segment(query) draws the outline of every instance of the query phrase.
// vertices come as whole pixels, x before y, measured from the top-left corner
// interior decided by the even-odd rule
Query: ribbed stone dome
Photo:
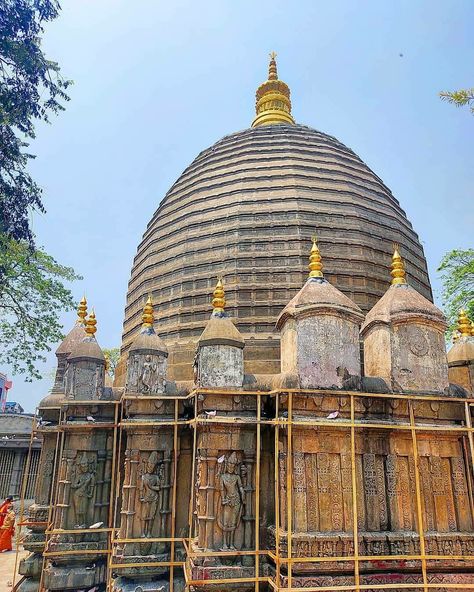
[[[432,297],[423,250],[418,238],[399,203],[384,184],[354,152],[332,137],[302,125],[278,124],[252,128],[226,136],[210,148],[200,153],[164,197],[147,228],[134,260],[127,298],[123,338],[123,352],[127,350],[140,328],[142,308],[148,294],[152,294],[157,321],[155,328],[170,349],[170,366],[174,379],[189,379],[196,343],[211,313],[210,300],[217,276],[223,275],[227,303],[226,310],[246,340],[246,372],[266,373],[279,372],[279,348],[275,322],[281,311],[302,286],[306,278],[311,235],[317,234],[326,278],[367,312],[389,287],[389,270],[394,241],[398,243],[405,261],[410,284],[428,299]]]

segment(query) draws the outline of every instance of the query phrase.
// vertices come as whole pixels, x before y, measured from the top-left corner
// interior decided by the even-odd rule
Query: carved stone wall
[[[153,352],[145,353],[133,351],[130,355],[128,364],[126,388],[129,393],[140,393],[146,395],[160,393],[164,392],[166,380],[166,370],[167,364],[166,357],[159,353]]]
[[[341,387],[346,374],[360,375],[359,328],[357,324],[338,317],[334,315],[327,315],[319,317],[309,317],[298,319],[296,324],[297,338],[297,350],[296,354],[298,374],[302,388],[329,387]],[[338,372],[339,367],[342,371]]]
[[[382,377],[398,392],[429,392],[443,393],[448,386],[448,376],[446,348],[443,332],[427,323],[407,322],[390,324],[377,324],[368,329],[364,336],[364,366],[366,375]]]
[[[129,562],[133,562],[132,556],[137,557],[148,555],[165,555],[165,561],[169,550],[169,542],[148,542],[147,539],[171,537],[172,485],[174,481],[173,456],[173,435],[171,427],[152,431],[141,428],[128,433],[127,446],[125,454],[124,479],[122,489],[122,497],[120,537],[126,539],[142,539],[144,542],[126,543],[121,550],[121,554],[126,555]]]
[[[198,357],[198,375],[199,385],[204,388],[239,388],[242,386],[244,373],[243,354],[243,349],[234,346],[219,344],[214,345],[207,345],[199,348]]]
[[[393,380],[405,390],[412,391],[434,391],[441,392],[448,387],[448,373],[445,337],[443,332],[423,324],[402,323],[394,325],[392,341],[393,353]]]
[[[43,584],[46,589],[53,591],[78,589],[82,586],[92,587],[105,582],[107,575],[106,551],[108,547],[107,529],[109,523],[111,495],[114,475],[112,470],[114,443],[114,403],[96,404],[92,401],[70,401],[64,399],[63,404],[65,420],[61,426],[63,440],[54,489],[52,519],[45,549],[49,554],[44,570]]]
[[[196,482],[195,488],[196,502],[195,508],[198,534],[197,542],[199,549],[230,550],[252,549],[255,527],[254,519],[255,487],[255,434],[247,430],[217,428],[211,431],[204,429],[198,439],[198,454]]]
[[[102,393],[105,379],[105,369],[104,365],[91,360],[83,360],[72,363],[68,363],[65,375],[65,393],[68,398],[79,400],[99,399]]]

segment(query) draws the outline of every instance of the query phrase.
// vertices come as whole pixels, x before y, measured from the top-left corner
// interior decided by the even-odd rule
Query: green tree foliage
[[[49,114],[58,112],[64,109],[62,102],[69,100],[65,91],[71,82],[62,78],[58,64],[46,58],[41,49],[41,35],[47,22],[55,19],[61,9],[57,0],[1,0],[0,6],[0,230],[15,240],[26,240],[33,246],[34,237],[29,224],[30,211],[45,211],[41,199],[41,190],[26,170],[27,162],[34,156],[27,151],[29,139],[35,138],[34,121],[49,121]]]
[[[0,361],[10,365],[14,373],[25,373],[27,380],[40,377],[36,364],[45,359],[44,352],[50,350],[50,344],[59,341],[62,337],[59,314],[73,307],[72,295],[63,282],[79,279],[72,269],[61,265],[35,245],[35,238],[30,225],[31,212],[44,212],[40,189],[28,172],[27,165],[34,156],[28,151],[29,141],[35,137],[35,122],[48,122],[50,114],[60,112],[68,98],[66,91],[71,82],[62,78],[58,64],[46,58],[40,46],[45,24],[58,16],[60,8],[58,0],[0,0]]]
[[[467,313],[470,319],[474,321],[474,249],[466,250],[453,250],[449,252],[444,256],[438,269],[441,273],[443,285],[443,302],[448,320],[450,334],[455,328],[458,315],[460,310],[464,309]]]
[[[470,88],[452,92],[446,91],[440,93],[441,99],[457,106],[457,107],[468,106],[470,107],[470,111],[474,116],[474,88]]]
[[[116,368],[120,359],[120,348],[103,348],[102,350],[107,361],[107,371],[110,376],[114,378]]]
[[[26,241],[16,241],[3,236],[0,240],[0,267],[3,273],[4,281],[0,283],[0,361],[10,365],[15,374],[24,373],[27,380],[42,378],[36,367],[36,363],[45,361],[44,351],[51,351],[50,343],[56,343],[63,338],[62,329],[58,316],[58,311],[75,309],[71,293],[62,282],[80,279],[71,268],[60,265],[50,256],[40,249],[32,249]]]

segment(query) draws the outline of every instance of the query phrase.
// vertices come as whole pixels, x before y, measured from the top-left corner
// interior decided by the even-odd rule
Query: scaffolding
[[[183,577],[186,591],[223,588],[265,590],[292,592],[303,589],[295,580],[294,564],[312,564],[318,571],[325,562],[341,562],[352,565],[351,573],[343,572],[353,580],[350,584],[304,587],[305,592],[383,590],[474,590],[474,570],[467,562],[474,562],[474,555],[432,554],[427,552],[420,464],[419,438],[444,435],[459,438],[463,445],[470,514],[474,524],[474,429],[472,423],[473,399],[415,394],[381,394],[352,391],[284,389],[268,391],[247,391],[198,388],[186,395],[177,396],[167,395],[155,396],[123,395],[121,401],[103,401],[107,405],[115,404],[114,421],[106,426],[114,431],[108,526],[94,531],[107,533],[107,546],[89,553],[107,558],[105,590],[113,592],[114,578],[125,568],[164,568],[167,572],[159,576],[160,581],[167,578],[170,592],[175,592],[175,576]],[[246,427],[255,431],[255,461],[254,544],[252,549],[226,551],[211,549],[196,549],[194,543],[197,533],[195,514],[196,495],[194,486],[196,479],[199,429],[213,425]],[[330,429],[344,434],[350,443],[350,464],[352,507],[352,530],[344,533],[351,537],[353,552],[339,556],[298,556],[294,551],[293,499],[294,487],[294,429]],[[365,555],[360,553],[359,510],[357,500],[357,436],[374,430],[404,433],[409,436],[414,467],[415,512],[419,553],[406,554]],[[114,561],[116,547],[128,543],[144,543],[143,538],[120,538],[120,509],[123,475],[122,456],[126,439],[123,432],[131,427],[148,427],[153,431],[171,427],[173,435],[170,537],[146,538],[147,543],[169,543],[169,559],[165,561],[149,561],[122,563]],[[85,555],[85,550],[48,552],[50,537],[59,534],[82,534],[90,529],[63,530],[54,528],[58,503],[58,470],[64,447],[66,429],[75,429],[67,421],[67,403],[58,408],[57,444],[48,520],[45,532],[45,548],[39,591],[44,592],[43,573],[50,557]],[[261,500],[262,430],[266,431],[273,443],[274,513],[275,545],[261,544]],[[187,529],[183,536],[178,536],[176,521],[178,498],[178,443],[184,429],[192,430],[191,485],[188,498]],[[214,559],[246,556],[253,558],[253,575],[249,577],[229,577],[199,580],[193,578],[190,561],[202,558]],[[250,418],[235,414],[209,416],[199,412],[199,399],[201,395],[253,397],[255,401],[255,413]],[[303,417],[295,412],[295,397],[338,397],[348,412],[335,419],[316,415]],[[168,419],[130,420],[125,413],[127,400],[173,401],[173,417]],[[410,583],[371,583],[364,577],[383,562],[405,562],[415,562],[409,573],[420,581]],[[395,421],[362,415],[356,411],[362,400],[395,401],[406,409]],[[458,573],[472,573],[472,582],[433,582],[430,576],[441,573],[435,567],[439,561],[458,562]],[[427,402],[450,407],[454,421],[428,422],[417,416],[417,405]],[[286,443],[286,483],[281,483],[280,464],[283,436]],[[188,418],[180,414],[184,401],[193,412]],[[281,503],[286,506],[286,529],[281,522]],[[100,429],[102,424],[81,425],[77,429]],[[270,407],[273,411],[270,417],[261,411]],[[31,525],[23,521],[23,508],[20,517],[20,524]],[[286,539],[286,545],[281,545],[282,537]],[[36,424],[31,437],[38,431]]]
[[[185,568],[186,585],[190,588],[195,587],[231,584],[253,584],[257,592],[261,583],[266,583],[271,590],[289,592],[303,589],[293,586],[293,563],[353,562],[354,585],[303,587],[306,592],[345,590],[350,591],[373,590],[430,589],[474,589],[474,572],[471,583],[429,583],[429,575],[436,572],[430,569],[428,563],[435,560],[474,561],[474,555],[435,555],[426,553],[420,478],[418,434],[455,434],[468,440],[466,464],[471,518],[474,518],[473,489],[474,461],[474,440],[471,413],[474,403],[474,399],[450,398],[424,395],[380,394],[347,391],[294,389],[265,392],[237,392],[243,396],[251,395],[257,397],[257,415],[250,423],[255,426],[257,443],[255,525],[255,547],[253,551],[227,552],[207,550],[197,553],[192,551],[191,544],[195,534],[190,519],[190,535],[186,543],[187,558],[200,556],[217,558],[228,555],[253,555],[255,559],[255,574],[253,578],[233,578],[209,580],[193,580],[186,563]],[[293,555],[292,501],[294,468],[293,443],[293,427],[328,428],[350,432],[352,501],[353,521],[352,541],[354,551],[352,555],[323,557],[319,556],[298,557]],[[420,553],[407,555],[359,555],[359,547],[356,460],[356,433],[360,430],[377,430],[404,431],[411,435],[413,457],[415,469],[416,519]],[[259,545],[260,468],[260,447],[262,426],[269,426],[274,434],[275,547],[262,549]],[[362,562],[375,565],[381,561],[407,561],[420,561],[421,583],[400,583],[366,584],[361,581],[360,566]],[[325,418],[309,419],[295,417],[293,413],[293,400],[295,396],[335,396],[349,400],[350,418],[336,421]],[[409,418],[407,422],[385,422],[355,417],[356,401],[366,398],[380,400],[397,400],[406,402]],[[462,407],[464,425],[428,425],[416,421],[415,406],[420,401]],[[281,430],[286,432],[287,442],[286,459],[287,554],[280,547],[280,482],[279,463]],[[244,424],[241,417],[217,417],[195,417],[193,424],[195,435],[199,425],[229,423]],[[275,418],[261,418],[262,398],[274,397],[275,403]],[[275,576],[263,576],[259,567],[263,556],[275,569]],[[236,391],[222,392],[199,389],[193,394],[236,394]],[[284,395],[287,399],[286,414],[281,412],[281,399]],[[281,579],[282,566],[286,567],[286,583],[282,586]],[[193,458],[196,458],[196,436],[194,440]],[[192,512],[193,497],[191,495],[190,516]]]

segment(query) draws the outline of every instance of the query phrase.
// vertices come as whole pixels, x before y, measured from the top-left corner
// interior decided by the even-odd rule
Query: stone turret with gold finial
[[[474,324],[470,320],[465,310],[461,309],[458,315],[456,330],[457,337],[454,342],[448,353],[449,376],[450,382],[461,386],[474,395]]]
[[[141,330],[130,347],[127,365],[127,371],[126,392],[146,395],[161,394],[165,391],[166,386],[168,350],[163,341],[155,331],[154,326],[154,309],[151,296],[148,297],[143,308]]]
[[[284,309],[277,320],[277,327],[281,333],[281,359],[282,385],[306,388],[342,388],[349,377],[360,376],[359,327],[363,319],[362,311],[355,303],[324,278],[322,257],[318,245],[316,237],[313,237],[309,258],[309,275],[304,285]]]
[[[244,339],[225,311],[226,302],[222,278],[218,278],[211,300],[213,310],[210,318],[198,341],[198,348],[195,360],[194,375],[196,384],[204,388],[229,387],[242,387],[244,377],[243,358]]]
[[[97,331],[97,320],[93,308],[87,318],[84,316],[79,318],[83,319],[85,323],[84,332],[85,334],[82,340],[74,346],[68,358],[65,381],[65,393],[67,398],[77,400],[89,400],[100,399],[103,395],[105,383],[105,357],[100,347],[97,342],[95,335]]]
[[[85,320],[87,316],[87,301],[84,294],[77,307],[77,318],[74,325],[56,350],[57,363],[57,367],[55,375],[55,380],[52,393],[64,393],[64,376],[66,368],[67,359],[71,352],[85,337]]]
[[[290,90],[287,84],[278,79],[276,59],[276,55],[273,51],[270,55],[269,69],[267,81],[260,85],[256,92],[256,116],[252,124],[252,128],[264,125],[285,124],[295,124],[294,120],[291,114]]]
[[[366,376],[382,378],[395,392],[421,392],[439,394],[447,392],[448,384],[446,349],[444,335],[446,324],[444,315],[435,305],[409,285],[404,262],[397,245],[395,244],[390,266],[391,286],[368,313],[361,330],[364,347],[364,368]]]

